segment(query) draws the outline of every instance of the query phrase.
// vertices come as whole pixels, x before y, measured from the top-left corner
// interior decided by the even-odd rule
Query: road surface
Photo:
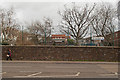
[[[3,61],[2,64],[2,78],[118,78],[118,63],[116,62],[82,62],[66,61],[56,61],[58,62],[54,61]]]

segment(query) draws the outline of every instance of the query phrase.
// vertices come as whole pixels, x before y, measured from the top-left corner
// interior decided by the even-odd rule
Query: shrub
[[[0,45],[8,45],[10,44],[6,42],[2,42],[1,44],[0,42]]]
[[[71,45],[75,45],[75,43],[73,39],[68,39],[68,44]]]

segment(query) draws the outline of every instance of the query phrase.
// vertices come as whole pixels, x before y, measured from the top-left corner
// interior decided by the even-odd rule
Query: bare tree
[[[37,41],[39,41],[38,38],[40,37],[44,38],[43,40],[45,40],[45,38],[46,35],[46,38],[50,37],[51,33],[52,21],[52,20],[48,18],[44,18],[44,20],[42,24],[40,21],[36,21],[34,22],[28,27],[29,33],[31,33],[36,37],[33,39],[36,39],[34,40],[38,42],[36,44],[40,43]]]
[[[97,7],[94,13],[94,21],[92,22],[92,26],[94,30],[96,35],[99,36],[105,37],[103,38],[107,41],[107,45],[112,45],[111,41],[107,35],[112,34],[112,37],[115,29],[114,19],[115,21],[116,17],[116,10],[114,8],[113,9],[111,5],[102,5],[99,7]],[[114,38],[113,36],[112,40]]]
[[[79,40],[84,38],[87,34],[88,32],[88,28],[93,20],[92,16],[93,18],[92,14],[95,7],[95,3],[94,5],[90,7],[90,5],[89,7],[87,3],[84,7],[80,7],[75,5],[71,8],[69,8],[65,7],[65,10],[62,12],[59,11],[60,16],[61,15],[63,22],[62,20],[60,27],[61,25],[61,32],[64,33],[68,34],[73,37],[76,41],[76,44],[79,45],[79,41],[78,43]]]
[[[28,27],[28,30],[30,34],[33,34],[30,36],[31,37],[33,42],[36,44],[38,44],[38,37],[44,34],[42,33],[44,30],[42,29],[43,26],[42,23],[38,21],[32,22],[32,24],[30,24],[30,26]],[[42,31],[42,32],[41,32]]]
[[[15,13],[13,9],[13,8],[9,9],[5,10],[7,9],[0,9],[0,24],[2,31],[2,37],[1,35],[2,39],[3,42],[8,42],[12,44],[15,43],[16,39],[18,35],[17,36],[17,32],[20,32],[16,30],[20,27],[19,26],[16,21],[15,17]]]

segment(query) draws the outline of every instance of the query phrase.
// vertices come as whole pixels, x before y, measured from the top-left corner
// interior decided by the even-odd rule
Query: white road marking
[[[99,75],[106,76],[115,76],[115,74],[101,74]]]
[[[80,72],[79,72],[74,76],[79,76]]]
[[[5,67],[32,67],[30,66],[2,66]]]
[[[33,74],[27,76],[29,77],[34,76],[42,73],[43,72],[40,72],[38,73]]]
[[[110,73],[106,74],[108,73],[104,74],[100,74],[100,75],[105,76],[109,76],[109,75],[113,76],[117,76],[119,74],[116,72],[114,73]]]
[[[22,73],[27,72],[38,72],[36,71],[18,71],[20,72],[24,72]]]
[[[6,74],[6,72],[1,72],[3,73],[0,73],[1,74]]]
[[[27,76],[13,76],[16,78],[31,78],[29,77],[34,78],[48,78],[52,77],[50,78],[59,77],[77,77],[74,75],[60,75],[58,76],[29,76],[31,77]]]
[[[118,75],[118,72],[115,72],[115,75]]]
[[[58,68],[62,68],[66,69],[67,67],[67,69],[76,68],[88,68],[86,67],[76,67],[72,66],[74,67],[68,66],[70,67],[66,66],[46,66],[46,68],[52,68],[57,69]]]
[[[34,76],[41,73],[40,72],[39,73],[32,74],[27,76],[14,76],[15,78],[28,78],[28,77],[32,77],[32,78],[42,78],[45,77],[48,78],[48,77],[76,77],[79,76],[80,72],[78,72],[77,74],[73,75]],[[41,72],[42,73],[42,72]]]

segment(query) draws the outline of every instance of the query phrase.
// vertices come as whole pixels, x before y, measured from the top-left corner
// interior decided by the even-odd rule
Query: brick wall
[[[38,60],[53,61],[77,61],[88,60],[92,61],[90,60],[97,61],[95,60],[100,61],[118,61],[118,49],[120,49],[120,48],[116,47],[117,48],[109,47],[65,47],[55,46],[57,47],[53,46],[2,46],[2,59],[5,60],[6,58],[8,48],[9,49],[13,50],[12,51],[12,56],[13,60]]]

